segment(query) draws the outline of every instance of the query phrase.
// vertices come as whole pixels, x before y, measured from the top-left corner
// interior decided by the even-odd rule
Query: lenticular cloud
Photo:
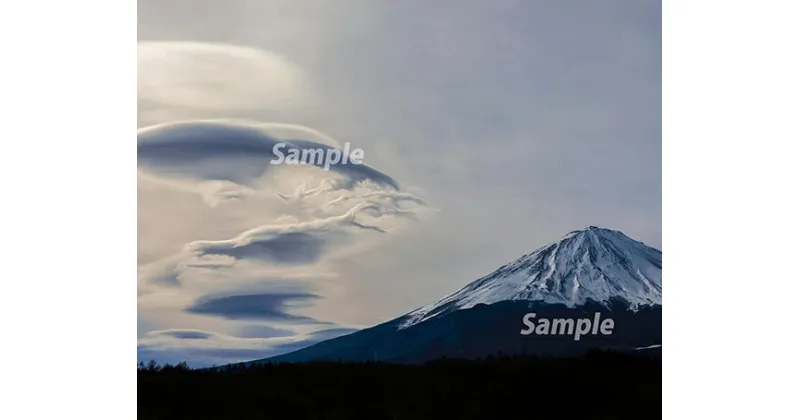
[[[144,42],[139,44],[139,129],[137,133],[137,161],[140,186],[139,207],[148,209],[145,218],[140,211],[140,235],[158,233],[158,240],[142,237],[139,243],[156,249],[138,267],[138,299],[141,317],[164,331],[140,338],[140,354],[164,354],[184,348],[188,339],[196,352],[198,345],[238,352],[252,359],[250,352],[278,351],[285,346],[302,346],[312,342],[321,324],[335,328],[335,323],[319,321],[315,305],[340,285],[336,284],[340,265],[427,213],[427,202],[404,190],[395,178],[369,165],[369,149],[361,163],[310,162],[294,164],[276,162],[275,146],[283,144],[289,149],[331,152],[346,149],[334,138],[308,127],[283,123],[252,121],[266,114],[281,121],[285,110],[308,103],[310,89],[302,72],[291,63],[274,54],[245,47],[190,42]],[[283,331],[283,335],[266,338],[237,338],[228,331],[212,332],[199,329],[171,330],[173,319],[163,320],[163,312],[188,323],[181,328],[207,323],[210,317],[226,321],[214,328],[233,331],[248,319],[269,320],[274,331]],[[290,299],[272,282],[273,278],[285,278],[305,292],[298,279],[309,279],[320,297],[296,308],[299,295]],[[284,304],[292,303],[292,313],[284,312]]]
[[[400,189],[400,184],[390,176],[365,164],[334,164],[327,170],[315,164],[297,165],[270,162],[276,157],[273,146],[283,143],[299,148],[338,148],[335,140],[310,128],[292,125],[226,120],[195,120],[160,124],[140,129],[138,133],[138,165],[140,175],[187,191],[201,194],[208,205],[230,204],[219,212],[233,211],[262,222],[228,237],[198,238],[184,245],[182,251],[139,271],[144,284],[174,287],[184,284],[188,271],[221,267],[237,270],[245,263],[277,268],[311,266],[333,255],[342,256],[367,239],[400,229],[409,221],[425,214],[426,201]]]
[[[305,76],[299,68],[285,58],[270,52],[249,47],[214,43],[192,42],[138,42],[138,99],[147,106],[190,110],[228,112],[234,110],[284,108],[297,105],[307,89]]]
[[[323,189],[352,189],[360,184],[370,184],[379,189],[399,190],[399,183],[388,175],[365,164],[335,164],[328,170],[318,165],[293,165],[271,163],[277,156],[274,151],[275,145],[282,144],[299,149],[337,149],[335,140],[310,128],[281,124],[259,123],[237,121],[203,120],[160,124],[138,130],[138,164],[140,172],[172,182],[178,182],[220,200],[239,197],[247,192],[274,187],[278,184],[299,186],[298,181],[327,185]]]

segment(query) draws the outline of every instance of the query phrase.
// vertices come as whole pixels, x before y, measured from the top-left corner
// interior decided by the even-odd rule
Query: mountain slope
[[[590,300],[603,303],[615,297],[624,299],[634,307],[661,304],[661,251],[634,240],[617,231],[590,226],[585,229],[571,232],[559,240],[527,254],[431,305],[416,310],[408,314],[403,329],[436,316],[455,310],[470,308],[479,303],[489,304],[511,300],[539,301],[572,307],[583,304]]]
[[[661,344],[661,252],[616,231],[591,226],[581,230],[571,232],[559,240],[527,254],[434,303],[382,324],[283,355],[251,362],[290,362],[314,360],[378,360],[405,363],[417,363],[444,356],[474,358],[502,352],[509,354],[522,352],[555,355],[578,355],[591,348],[609,348],[628,350]],[[562,335],[521,335],[523,315],[534,311],[540,319],[570,319],[591,318],[596,313],[613,320],[615,326],[612,335],[588,335],[578,340]]]

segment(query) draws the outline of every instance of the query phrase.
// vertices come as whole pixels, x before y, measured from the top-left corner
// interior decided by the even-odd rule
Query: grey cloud
[[[139,276],[141,283],[173,287],[182,285],[181,276],[186,276],[186,270],[212,270],[231,267],[238,261],[250,261],[288,267],[312,264],[321,260],[326,253],[351,244],[356,240],[355,233],[362,231],[386,233],[382,227],[370,225],[366,220],[377,220],[386,215],[411,216],[413,212],[394,207],[389,204],[373,202],[363,202],[357,204],[341,215],[295,223],[287,223],[261,226],[245,231],[231,239],[211,241],[203,240],[188,243],[182,252],[139,268]],[[403,201],[411,196],[400,193]]]
[[[333,328],[331,329],[318,331],[306,335],[307,338],[303,340],[282,342],[271,346],[271,354],[259,356],[262,358],[283,354],[310,346],[326,340],[331,339],[358,331],[358,329],[342,328]]]
[[[364,212],[373,216],[382,214],[389,210],[381,209],[377,204],[361,203],[342,215],[300,223],[281,225],[267,225],[247,231],[232,239],[219,241],[195,241],[187,246],[188,250],[201,257],[207,255],[225,255],[240,259],[254,259],[283,264],[307,264],[317,261],[329,245],[345,239],[348,227],[383,232],[381,228],[366,225],[356,220],[357,216]]]
[[[139,285],[152,284],[170,287],[175,287],[180,285],[180,281],[179,277],[180,273],[179,265],[180,259],[174,256],[142,266],[138,267],[138,276],[140,280],[144,280]],[[146,294],[146,291],[141,292]]]
[[[278,156],[272,149],[279,143],[287,143],[287,148],[323,150],[339,149],[333,146],[301,138],[278,138],[269,133],[269,124],[251,124],[240,122],[202,121],[192,121],[162,124],[141,129],[138,133],[138,167],[157,174],[206,180],[227,181],[246,186],[252,186],[270,171],[292,166],[287,164],[273,165],[269,162]],[[396,190],[400,188],[398,182],[391,177],[367,165],[341,162],[330,166],[331,171],[344,177],[345,181],[340,187],[350,189],[362,181],[370,181],[380,186]],[[305,166],[323,167],[322,162],[316,161]]]
[[[311,301],[322,298],[319,295],[301,292],[243,294],[226,296],[205,296],[198,299],[191,305],[184,310],[189,313],[215,316],[231,320],[268,320],[290,322],[312,323],[316,324],[321,322],[313,318],[291,314],[288,311],[292,305],[306,305]]]
[[[294,264],[306,264],[315,262],[323,252],[325,244],[324,238],[319,235],[306,232],[288,232],[277,234],[240,246],[232,245],[224,241],[208,243],[202,247],[202,254],[227,255],[239,259],[257,259],[275,263]]]
[[[346,189],[351,189],[359,182],[365,180],[370,180],[380,185],[389,187],[395,190],[399,190],[400,186],[398,182],[389,176],[379,171],[364,164],[355,164],[349,161],[346,163],[337,163],[330,168],[345,175],[348,181],[345,186]],[[291,139],[289,143],[301,150],[315,150],[319,149],[323,150],[327,153],[330,150],[339,150],[341,153],[341,149],[311,141],[300,139]],[[323,164],[316,162],[314,164],[319,167],[323,167]]]
[[[321,340],[325,340],[336,337],[353,333],[360,330],[359,328],[351,328],[344,327],[340,328],[334,328],[316,331],[309,334],[315,338]]]
[[[159,332],[159,334],[168,336],[179,339],[207,339],[212,337],[215,334],[197,330],[165,330]]]
[[[146,362],[153,360],[161,364],[167,363],[174,364],[185,361],[193,368],[199,368],[260,359],[278,355],[304,348],[322,341],[357,331],[359,329],[339,326],[300,335],[296,335],[287,330],[273,329],[267,326],[252,326],[251,334],[241,334],[233,336],[210,332],[191,330],[175,330],[151,331],[137,346],[137,360]],[[204,338],[189,338],[175,337],[174,332],[193,332]],[[254,337],[258,335],[271,335],[268,337]]]
[[[179,287],[194,276],[204,276],[221,269],[235,269],[241,263],[267,264],[281,269],[309,265],[319,262],[330,252],[348,252],[349,247],[365,239],[358,234],[362,232],[386,233],[386,228],[392,229],[400,225],[393,224],[398,220],[388,220],[388,225],[382,218],[386,216],[415,217],[418,209],[406,210],[402,202],[425,203],[420,199],[406,193],[390,191],[380,192],[362,190],[346,193],[331,201],[320,201],[323,213],[341,212],[342,207],[352,201],[358,202],[342,214],[299,222],[293,220],[285,222],[276,219],[276,224],[261,226],[247,230],[229,239],[217,240],[199,240],[187,243],[180,252],[139,267],[140,295],[150,292],[149,286]],[[214,276],[237,276],[241,274],[220,272]]]
[[[278,328],[267,325],[244,325],[239,327],[236,337],[243,338],[261,338],[284,337],[288,337],[296,334],[291,330]]]
[[[164,286],[172,287],[180,285],[180,281],[178,278],[178,274],[177,267],[170,267],[164,271],[150,278],[153,283]]]

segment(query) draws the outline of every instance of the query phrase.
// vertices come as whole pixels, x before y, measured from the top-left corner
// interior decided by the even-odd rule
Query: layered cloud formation
[[[661,243],[660,10],[657,3],[612,1],[576,8],[562,2],[538,2],[463,0],[455,14],[450,3],[356,0],[358,7],[340,7],[334,2],[269,1],[139,0],[139,37],[149,40],[214,40],[209,42],[148,41],[139,43],[139,100],[138,265],[140,358],[169,357],[203,364],[264,357],[281,348],[315,340],[314,332],[375,324],[436,300],[524,252],[588,224],[614,227],[657,248]],[[269,166],[270,146],[280,139],[295,146],[344,147],[348,142],[364,150],[365,167]],[[229,298],[282,313],[316,320],[299,322],[230,314]],[[310,294],[321,298],[274,300],[263,295]],[[442,209],[434,221],[427,218],[435,209]]]
[[[289,351],[357,328],[336,323],[335,312],[323,307],[330,294],[345,299],[348,291],[338,280],[336,266],[362,249],[376,246],[395,230],[402,230],[426,214],[426,201],[404,190],[395,178],[367,164],[299,165],[272,162],[276,143],[299,149],[340,149],[339,141],[313,128],[292,124],[225,118],[181,119],[186,115],[218,114],[235,115],[237,110],[258,106],[282,106],[293,97],[288,89],[304,88],[297,68],[270,55],[250,49],[193,43],[140,43],[140,106],[159,112],[159,122],[138,129],[138,145],[140,252],[139,281],[140,359],[153,358],[164,361],[186,360],[195,365],[235,361]],[[265,71],[278,80],[259,81]],[[198,74],[190,72],[197,63],[204,67]],[[262,95],[277,102],[263,101]]]

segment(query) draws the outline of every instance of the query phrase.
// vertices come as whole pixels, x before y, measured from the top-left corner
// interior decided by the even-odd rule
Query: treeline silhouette
[[[644,419],[661,417],[661,364],[660,359],[606,351],[592,351],[580,358],[542,358],[531,356],[494,356],[479,360],[442,359],[422,365],[400,365],[376,362],[353,363],[317,362],[290,364],[237,365],[224,368],[192,370],[184,363],[177,365],[140,364],[138,372],[138,418],[144,419],[466,419]]]

